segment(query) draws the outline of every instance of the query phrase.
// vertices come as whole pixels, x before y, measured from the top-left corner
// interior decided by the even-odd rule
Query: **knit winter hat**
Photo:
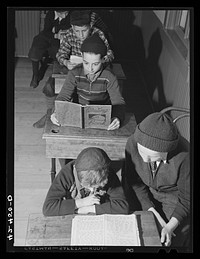
[[[90,36],[84,40],[81,46],[81,52],[89,52],[97,54],[101,54],[102,58],[103,57],[107,54],[107,48],[105,44],[102,39],[101,39],[97,33],[95,33],[91,36]]]
[[[111,161],[105,151],[99,148],[94,147],[90,147],[81,151],[77,158],[75,162],[75,167],[77,172],[90,170],[94,170],[96,171],[104,169],[108,169],[110,165]]]
[[[164,113],[157,112],[152,114],[151,114],[144,119],[140,124],[138,124],[134,133],[134,137],[136,141],[137,142],[143,146],[157,152],[168,152],[176,148],[179,138],[178,130],[177,129],[171,118],[171,117]]]
[[[73,25],[80,26],[89,25],[90,23],[90,11],[86,10],[82,10],[80,11],[75,11],[71,12],[70,17],[70,24]]]

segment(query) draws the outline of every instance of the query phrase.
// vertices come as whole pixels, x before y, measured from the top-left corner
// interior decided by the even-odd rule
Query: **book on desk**
[[[74,217],[72,221],[71,236],[71,245],[76,246],[80,245],[81,246],[89,245],[90,246],[141,246],[138,227],[136,215],[133,214],[129,215],[105,214],[103,215],[94,215],[96,216],[90,215],[78,215]]]
[[[70,126],[82,128],[88,128],[107,129],[110,123],[111,119],[111,112],[112,106],[110,105],[81,105],[76,103],[64,101],[55,101],[55,109],[56,117],[58,121],[61,126]]]

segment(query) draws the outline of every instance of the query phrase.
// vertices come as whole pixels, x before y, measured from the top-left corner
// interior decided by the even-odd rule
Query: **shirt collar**
[[[101,73],[103,68],[101,67],[99,71],[95,73],[93,79],[91,80],[89,73],[85,73],[84,68],[83,69],[84,73],[88,80],[92,81],[92,82],[96,80],[99,76]]]
[[[58,17],[59,19],[60,22],[63,18],[57,15],[59,14],[55,11],[54,10],[55,15],[54,19],[55,21]]]

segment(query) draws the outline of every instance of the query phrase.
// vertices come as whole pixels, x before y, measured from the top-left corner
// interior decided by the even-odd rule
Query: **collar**
[[[84,70],[84,69],[83,67],[84,74],[87,78],[89,81],[93,82],[98,78],[101,73],[103,69],[101,66],[100,70],[95,73],[94,76],[91,77],[89,73],[86,74]]]
[[[55,11],[54,10],[55,15],[54,20],[55,20],[59,18],[59,20],[60,22],[63,18],[57,15],[59,14]]]

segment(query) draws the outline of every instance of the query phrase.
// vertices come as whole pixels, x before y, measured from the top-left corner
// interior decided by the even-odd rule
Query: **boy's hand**
[[[60,125],[57,119],[56,120],[56,115],[57,114],[53,113],[50,118],[53,124],[58,125],[56,126],[60,126]]]
[[[66,60],[65,59],[64,64],[69,70],[71,70],[78,64],[74,63],[71,63],[70,60]]]
[[[79,208],[77,212],[79,214],[86,214],[91,213],[96,214],[95,206],[93,204],[92,206],[88,206]]]
[[[117,118],[113,118],[111,124],[109,125],[107,130],[114,130],[119,128],[120,126],[120,120]]]
[[[96,204],[100,204],[100,198],[95,196],[93,193],[92,195],[90,195],[84,198],[78,199],[75,200],[76,206],[78,208],[89,206]]]
[[[173,232],[170,230],[171,229],[167,227],[167,223],[165,227],[164,226],[161,232],[161,243],[164,243],[165,246],[170,246],[171,244],[171,240]]]

